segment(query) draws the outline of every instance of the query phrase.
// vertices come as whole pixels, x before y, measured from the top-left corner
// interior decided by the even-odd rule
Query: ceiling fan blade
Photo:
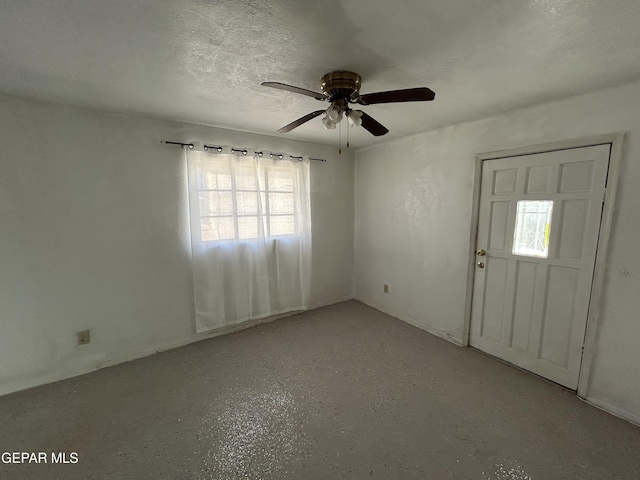
[[[409,102],[418,101],[432,101],[435,97],[435,93],[427,87],[418,87],[409,89],[380,92],[362,95],[354,102],[364,105],[368,105],[384,103]]]
[[[318,100],[324,101],[328,98],[322,93],[309,90],[298,87],[285,84],[277,82],[263,82],[261,85],[292,92],[312,97]]]
[[[325,110],[319,110],[308,114],[283,127],[276,132],[279,133],[286,133],[301,125],[318,116],[325,112]]]
[[[381,136],[386,134],[389,130],[377,121],[370,116],[364,112],[362,112],[362,118],[361,116],[362,123],[362,127],[369,131],[369,132],[375,136]]]

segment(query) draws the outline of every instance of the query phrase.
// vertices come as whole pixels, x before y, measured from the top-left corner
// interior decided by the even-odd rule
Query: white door
[[[470,345],[572,389],[576,389],[581,361],[610,152],[610,144],[483,161],[480,200],[470,339]]]

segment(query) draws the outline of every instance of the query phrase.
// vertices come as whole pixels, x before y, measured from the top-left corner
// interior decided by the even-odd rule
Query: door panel
[[[549,188],[549,182],[550,168],[547,166],[537,166],[535,167],[527,167],[527,179],[525,193],[531,194],[540,193],[547,193]]]
[[[518,169],[503,169],[499,170],[494,170],[494,182],[493,191],[494,195],[509,194],[515,193],[516,189],[516,184]]]
[[[507,243],[507,233],[509,221],[509,212],[510,202],[505,202],[493,201],[492,204],[490,237],[488,243],[490,249],[496,250],[504,250]]]
[[[499,342],[502,340],[503,318],[503,312],[505,304],[505,297],[507,281],[507,271],[508,263],[505,259],[495,258],[488,266],[486,270],[487,280],[487,287],[485,290],[484,315],[483,316],[485,320],[482,325],[482,335]]]
[[[578,283],[578,270],[569,268],[550,265],[548,271],[546,306],[542,327],[543,333],[539,348],[540,358],[545,359],[563,368],[567,367],[570,345],[570,336],[574,313],[574,305]]]
[[[538,265],[534,263],[521,261],[517,262],[516,271],[516,283],[515,304],[512,322],[513,324],[511,334],[510,346],[519,350],[524,353],[528,352],[530,344],[531,328],[533,320],[533,310],[536,292],[536,282],[538,271]]]
[[[577,387],[599,229],[610,151],[609,144],[484,161],[482,172],[477,249],[486,249],[486,256],[477,256],[474,283],[470,344],[475,347],[573,389]]]
[[[589,211],[589,200],[581,199],[577,200],[567,200],[563,202],[561,217],[558,245],[558,259],[581,260],[583,256],[586,223]]]

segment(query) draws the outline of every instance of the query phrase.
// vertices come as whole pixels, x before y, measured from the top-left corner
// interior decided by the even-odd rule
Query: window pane
[[[237,213],[240,215],[256,215],[258,212],[258,192],[237,192],[236,196],[237,202]]]
[[[260,191],[264,191],[265,189],[265,182],[266,170],[264,167],[260,167],[257,171],[258,186]],[[271,174],[271,172],[268,173]]]
[[[284,215],[282,216],[273,216],[269,218],[270,222],[270,233],[272,236],[281,235],[289,235],[295,233],[295,223],[293,215]]]
[[[278,165],[252,165],[246,168],[240,163],[228,164],[212,161],[199,164],[197,173],[198,195],[201,233],[202,241],[253,240],[265,236],[291,235],[296,233],[294,186],[293,170],[287,161]]]
[[[513,248],[513,254],[546,258],[548,257],[548,250],[551,220],[553,205],[553,201],[530,201],[522,200],[517,202],[517,208]]]
[[[232,186],[231,175],[226,173],[220,173],[203,169],[198,171],[197,177],[198,181],[198,190],[231,190]]]
[[[201,218],[201,231],[202,241],[232,240],[235,236],[234,224],[233,217],[216,217],[212,218]]]
[[[221,215],[229,215],[233,214],[232,193],[230,192],[212,192],[207,191],[199,193],[200,216]]]
[[[270,191],[293,192],[293,181],[292,172],[289,170],[270,170],[268,176],[268,185]]]
[[[238,217],[238,223],[239,239],[251,239],[258,238],[258,216],[249,216],[247,217]]]
[[[294,214],[294,198],[292,193],[269,193],[269,214]]]
[[[257,180],[255,175],[248,175],[236,175],[236,188],[239,190],[257,190]]]

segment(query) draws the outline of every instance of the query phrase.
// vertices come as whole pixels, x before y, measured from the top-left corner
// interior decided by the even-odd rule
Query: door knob
[[[484,268],[485,264],[482,262],[477,262],[478,269],[479,268]]]
[[[486,251],[484,249],[480,249],[476,252],[478,256],[484,256],[486,255]]]

